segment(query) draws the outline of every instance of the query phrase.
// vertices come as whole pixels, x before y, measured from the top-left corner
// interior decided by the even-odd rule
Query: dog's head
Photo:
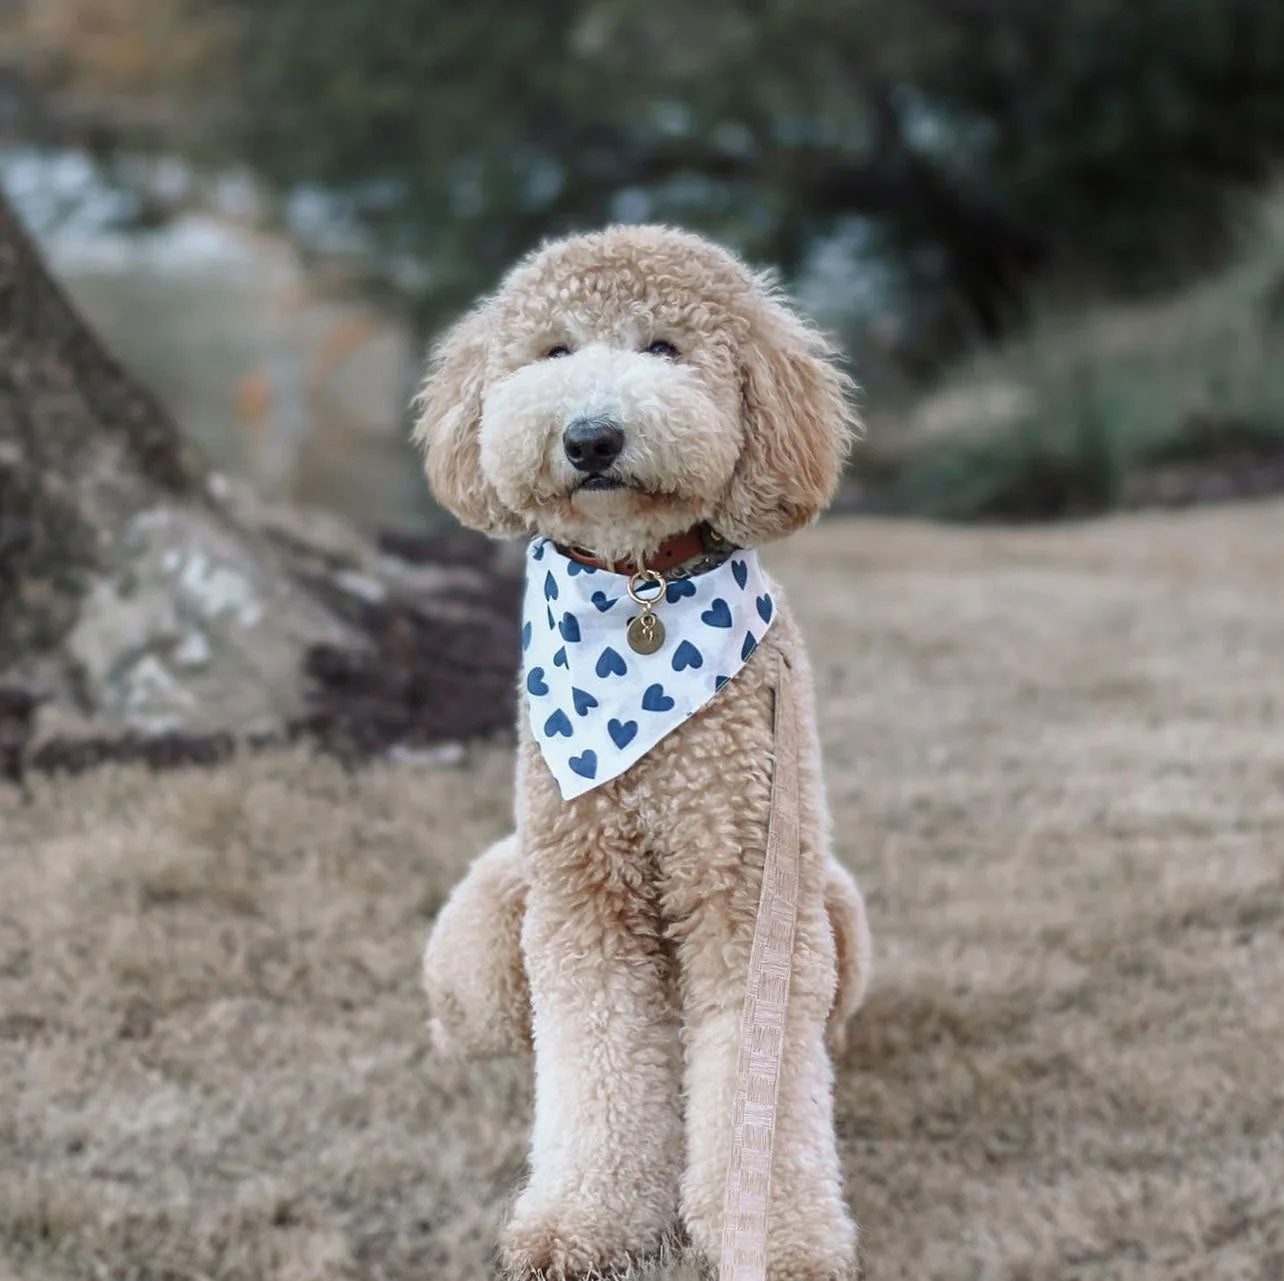
[[[786,305],[768,280],[754,274],[729,253],[691,234],[661,227],[614,227],[549,244],[515,267],[499,288],[447,333],[434,350],[419,405],[416,438],[426,447],[427,471],[434,493],[464,523],[492,534],[537,533],[617,559],[644,557],[666,538],[705,520],[731,541],[750,547],[787,534],[812,519],[832,497],[855,420],[849,385],[826,341]]]

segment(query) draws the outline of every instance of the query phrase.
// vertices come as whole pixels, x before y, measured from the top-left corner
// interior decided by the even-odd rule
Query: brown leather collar
[[[643,568],[660,573],[666,572],[702,553],[707,547],[702,525],[697,525],[683,533],[664,540],[653,555],[648,557]],[[621,560],[612,563],[585,550],[571,546],[560,548],[568,557],[584,565],[625,575],[631,575],[641,571],[633,561]]]

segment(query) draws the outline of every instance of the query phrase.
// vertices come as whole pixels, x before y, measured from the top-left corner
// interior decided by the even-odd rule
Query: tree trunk
[[[210,473],[158,404],[123,371],[76,314],[0,194],[0,770],[16,775],[29,765],[76,765],[106,756],[203,757],[230,749],[240,738],[275,739],[307,731],[348,754],[462,737],[507,725],[511,713],[517,585],[488,546],[403,539],[374,544],[336,516],[262,503],[241,485]]]
[[[47,273],[9,205],[0,194],[0,601],[0,671],[35,650],[58,645],[74,622],[80,598],[124,521],[150,494],[189,498],[199,486],[200,470],[157,405],[129,379],[88,332]]]

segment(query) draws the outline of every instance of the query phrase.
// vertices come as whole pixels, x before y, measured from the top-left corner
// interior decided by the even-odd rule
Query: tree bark
[[[17,776],[30,765],[76,765],[127,754],[154,760],[209,758],[247,738],[270,741],[308,731],[348,755],[469,736],[509,724],[516,657],[516,580],[489,546],[412,538],[375,543],[336,516],[262,503],[241,484],[210,473],[157,402],[126,373],[85,325],[52,278],[12,209],[0,194],[0,771]]]
[[[123,522],[151,492],[189,498],[200,484],[199,466],[157,404],[131,380],[86,329],[44,267],[10,206],[0,193],[0,602],[0,671],[35,649],[58,645],[75,618],[77,604]]]

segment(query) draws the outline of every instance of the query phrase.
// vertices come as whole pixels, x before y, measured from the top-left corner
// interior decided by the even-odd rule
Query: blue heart
[[[731,566],[733,575],[738,585],[742,590],[746,587],[748,574],[748,568],[746,562],[739,560],[733,560]]]
[[[608,733],[618,749],[623,749],[632,741],[637,732],[638,726],[636,721],[631,720],[623,722],[613,718],[608,721]]]
[[[611,647],[607,646],[602,652],[596,664],[595,669],[597,676],[604,679],[612,674],[622,676],[627,673],[627,665],[621,656]]]
[[[703,661],[701,653],[690,641],[683,640],[677,648],[673,656],[672,663],[673,669],[678,672],[688,667],[697,668],[702,667]]]
[[[596,753],[591,749],[587,749],[579,756],[573,756],[569,758],[568,763],[571,769],[577,774],[587,779],[593,779],[596,773],[597,765]]]
[[[730,628],[732,624],[731,612],[725,600],[721,598],[716,598],[708,609],[701,614],[702,621],[711,627],[722,628]]]
[[[771,597],[768,593],[756,598],[756,604],[758,613],[764,622],[769,622],[771,618],[773,610],[773,605]]]
[[[546,600],[557,599],[558,595],[558,587],[554,577],[551,571],[546,573],[544,585],[544,593]]]
[[[546,607],[547,620],[549,629],[552,630],[556,627],[554,616],[550,607]]]
[[[530,644],[532,633],[532,624],[528,621],[523,624],[522,633],[522,645],[523,651],[527,650]]]
[[[648,687],[644,693],[641,704],[643,710],[655,712],[663,712],[671,709],[674,705],[674,700],[665,693],[661,684],[655,683]]]
[[[697,587],[688,579],[677,579],[667,584],[665,592],[666,599],[671,605],[679,602],[684,596],[695,596]]]
[[[546,545],[545,540],[540,540],[534,545],[533,552],[533,558],[537,561],[542,560]]]
[[[555,654],[553,660],[554,665],[569,669],[567,654],[564,646],[558,649]]]
[[[719,674],[715,678],[715,692],[723,687],[727,683],[730,678],[728,676]]]
[[[608,598],[604,591],[598,590],[593,593],[590,599],[596,608],[601,612],[605,612],[611,609],[615,603],[617,603],[618,598]]]
[[[564,640],[574,643],[580,641],[581,637],[578,621],[573,614],[566,611],[558,628]]]
[[[580,717],[586,715],[589,709],[598,706],[598,700],[591,694],[576,687],[572,687],[572,697],[575,710]]]
[[[529,693],[536,696],[542,696],[548,694],[548,687],[544,678],[544,669],[540,667],[533,667],[527,675],[526,686]]]
[[[568,575],[573,577],[579,574],[592,574],[597,572],[596,567],[583,564],[575,560],[571,560],[568,565]]]
[[[747,660],[757,645],[757,641],[752,632],[748,632],[742,645],[741,656],[742,660]]]
[[[570,738],[573,733],[573,727],[566,713],[562,709],[558,709],[549,716],[544,725],[544,731],[547,736],[563,735]]]

